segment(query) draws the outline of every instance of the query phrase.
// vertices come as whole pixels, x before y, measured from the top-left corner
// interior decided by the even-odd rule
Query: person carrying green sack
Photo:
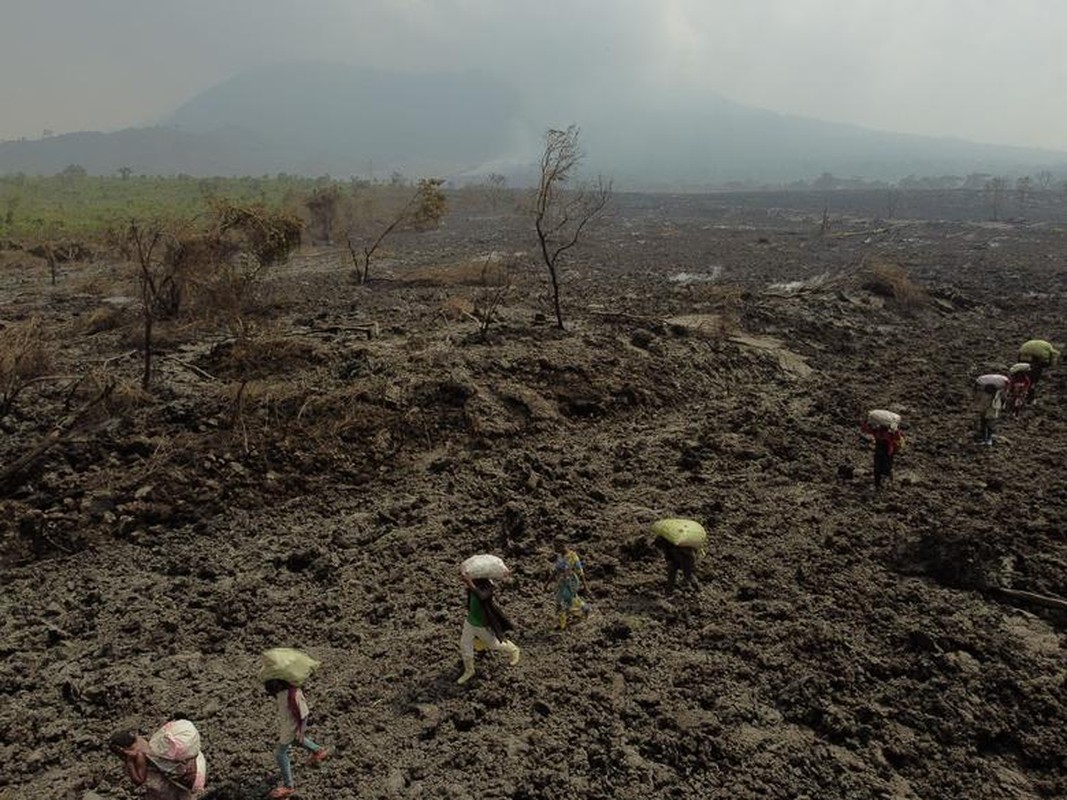
[[[677,573],[681,571],[685,582],[690,589],[697,591],[701,588],[695,573],[696,560],[706,543],[707,535],[704,527],[694,520],[682,519],[662,519],[650,526],[654,537],[653,546],[660,550],[665,560],[667,568],[667,581],[666,590],[669,595],[676,589]]]
[[[1058,362],[1061,354],[1051,343],[1045,340],[1035,339],[1026,342],[1020,347],[1018,355],[1020,362],[1031,364],[1030,374],[1030,385],[1027,398],[1027,403],[1033,405],[1035,401],[1035,391],[1037,383],[1041,380],[1045,369],[1051,368]]]
[[[319,764],[329,756],[329,750],[313,741],[306,733],[309,707],[300,685],[320,663],[298,651],[282,648],[264,652],[264,665],[258,673],[267,694],[275,698],[277,710],[278,742],[275,752],[276,761],[281,772],[282,784],[271,791],[268,796],[275,800],[291,797],[296,791],[293,778],[290,752],[293,741],[310,753],[305,762],[307,766]]]

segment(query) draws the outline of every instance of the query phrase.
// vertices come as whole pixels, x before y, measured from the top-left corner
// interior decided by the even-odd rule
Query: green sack
[[[701,524],[695,521],[686,519],[663,519],[652,524],[651,531],[656,537],[661,537],[677,546],[682,547],[699,549],[706,545],[707,535],[705,530]]]
[[[1060,354],[1048,341],[1042,340],[1030,340],[1023,344],[1020,348],[1019,352],[1020,358],[1030,361],[1035,360],[1047,366],[1051,365],[1057,361]]]
[[[314,671],[320,666],[320,662],[300,651],[289,648],[275,648],[262,653],[262,665],[258,673],[258,678],[262,683],[271,680],[282,680],[294,686],[301,686]]]

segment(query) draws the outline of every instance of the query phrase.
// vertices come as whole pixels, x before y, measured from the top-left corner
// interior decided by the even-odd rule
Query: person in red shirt
[[[861,430],[874,439],[873,474],[874,485],[876,489],[880,489],[884,478],[892,479],[893,461],[895,453],[903,446],[904,439],[903,432],[885,426],[871,425],[866,420],[861,423]]]
[[[1020,362],[1015,364],[1010,368],[1007,394],[1009,407],[1013,417],[1017,417],[1022,409],[1026,405],[1031,394],[1032,384],[1030,373],[1031,365],[1025,362]]]

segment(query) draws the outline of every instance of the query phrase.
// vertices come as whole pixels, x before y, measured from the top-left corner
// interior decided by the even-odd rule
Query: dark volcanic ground
[[[273,276],[241,336],[189,319],[160,331],[159,373],[151,395],[137,392],[136,308],[94,333],[91,315],[134,289],[113,261],[68,266],[54,290],[40,265],[19,253],[0,254],[0,322],[9,327],[37,314],[54,352],[54,373],[93,376],[79,387],[47,382],[27,388],[4,423],[0,465],[29,450],[90,387],[116,381],[110,400],[1,496],[4,539],[0,798],[132,798],[133,792],[103,742],[120,725],[151,729],[171,716],[189,716],[203,732],[213,798],[258,798],[273,785],[273,706],[253,680],[259,652],[274,645],[300,646],[324,662],[307,687],[317,739],[335,750],[320,770],[296,769],[303,798],[829,798],[1049,798],[1067,795],[1067,614],[997,592],[1003,588],[1067,597],[1066,369],[1050,372],[1035,407],[1006,422],[995,448],[975,444],[969,382],[979,373],[1007,367],[1026,338],[1065,342],[1067,225],[874,220],[838,215],[820,236],[820,214],[787,211],[788,195],[736,209],[723,197],[624,197],[564,270],[565,333],[535,320],[550,311],[544,276],[528,256],[515,256],[513,284],[485,341],[472,318],[492,292],[477,279],[489,253],[533,252],[527,224],[515,215],[456,210],[438,232],[400,236],[367,287],[354,285],[343,252],[309,249]],[[501,594],[524,659],[513,669],[498,654],[480,655],[476,679],[456,687],[464,596],[454,571],[463,557],[482,550],[503,555],[517,575]],[[646,532],[659,516],[692,516],[710,529],[700,592],[664,598],[662,566]],[[552,629],[552,594],[544,588],[553,536],[566,535],[587,561],[594,615],[562,634]],[[875,495],[857,421],[874,406],[900,411],[909,439],[891,489]],[[370,321],[381,333],[368,341],[355,326]]]

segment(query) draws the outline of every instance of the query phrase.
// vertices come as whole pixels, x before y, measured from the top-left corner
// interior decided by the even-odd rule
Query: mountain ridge
[[[81,132],[28,141],[0,142],[0,172],[54,173],[76,163],[92,174],[110,174],[124,167],[144,174],[234,175],[291,174],[375,177],[434,175],[473,180],[497,171],[523,182],[534,168],[544,128],[525,99],[496,79],[479,72],[406,74],[321,62],[270,65],[239,73],[193,96],[155,126],[104,133]],[[1067,153],[875,130],[747,106],[717,95],[683,98],[626,98],[626,105],[582,109],[575,120],[581,127],[587,169],[613,177],[621,188],[696,188],[733,181],[780,183],[813,178],[823,173],[892,181],[905,176],[975,173],[1025,174],[1038,169],[1067,170]]]

